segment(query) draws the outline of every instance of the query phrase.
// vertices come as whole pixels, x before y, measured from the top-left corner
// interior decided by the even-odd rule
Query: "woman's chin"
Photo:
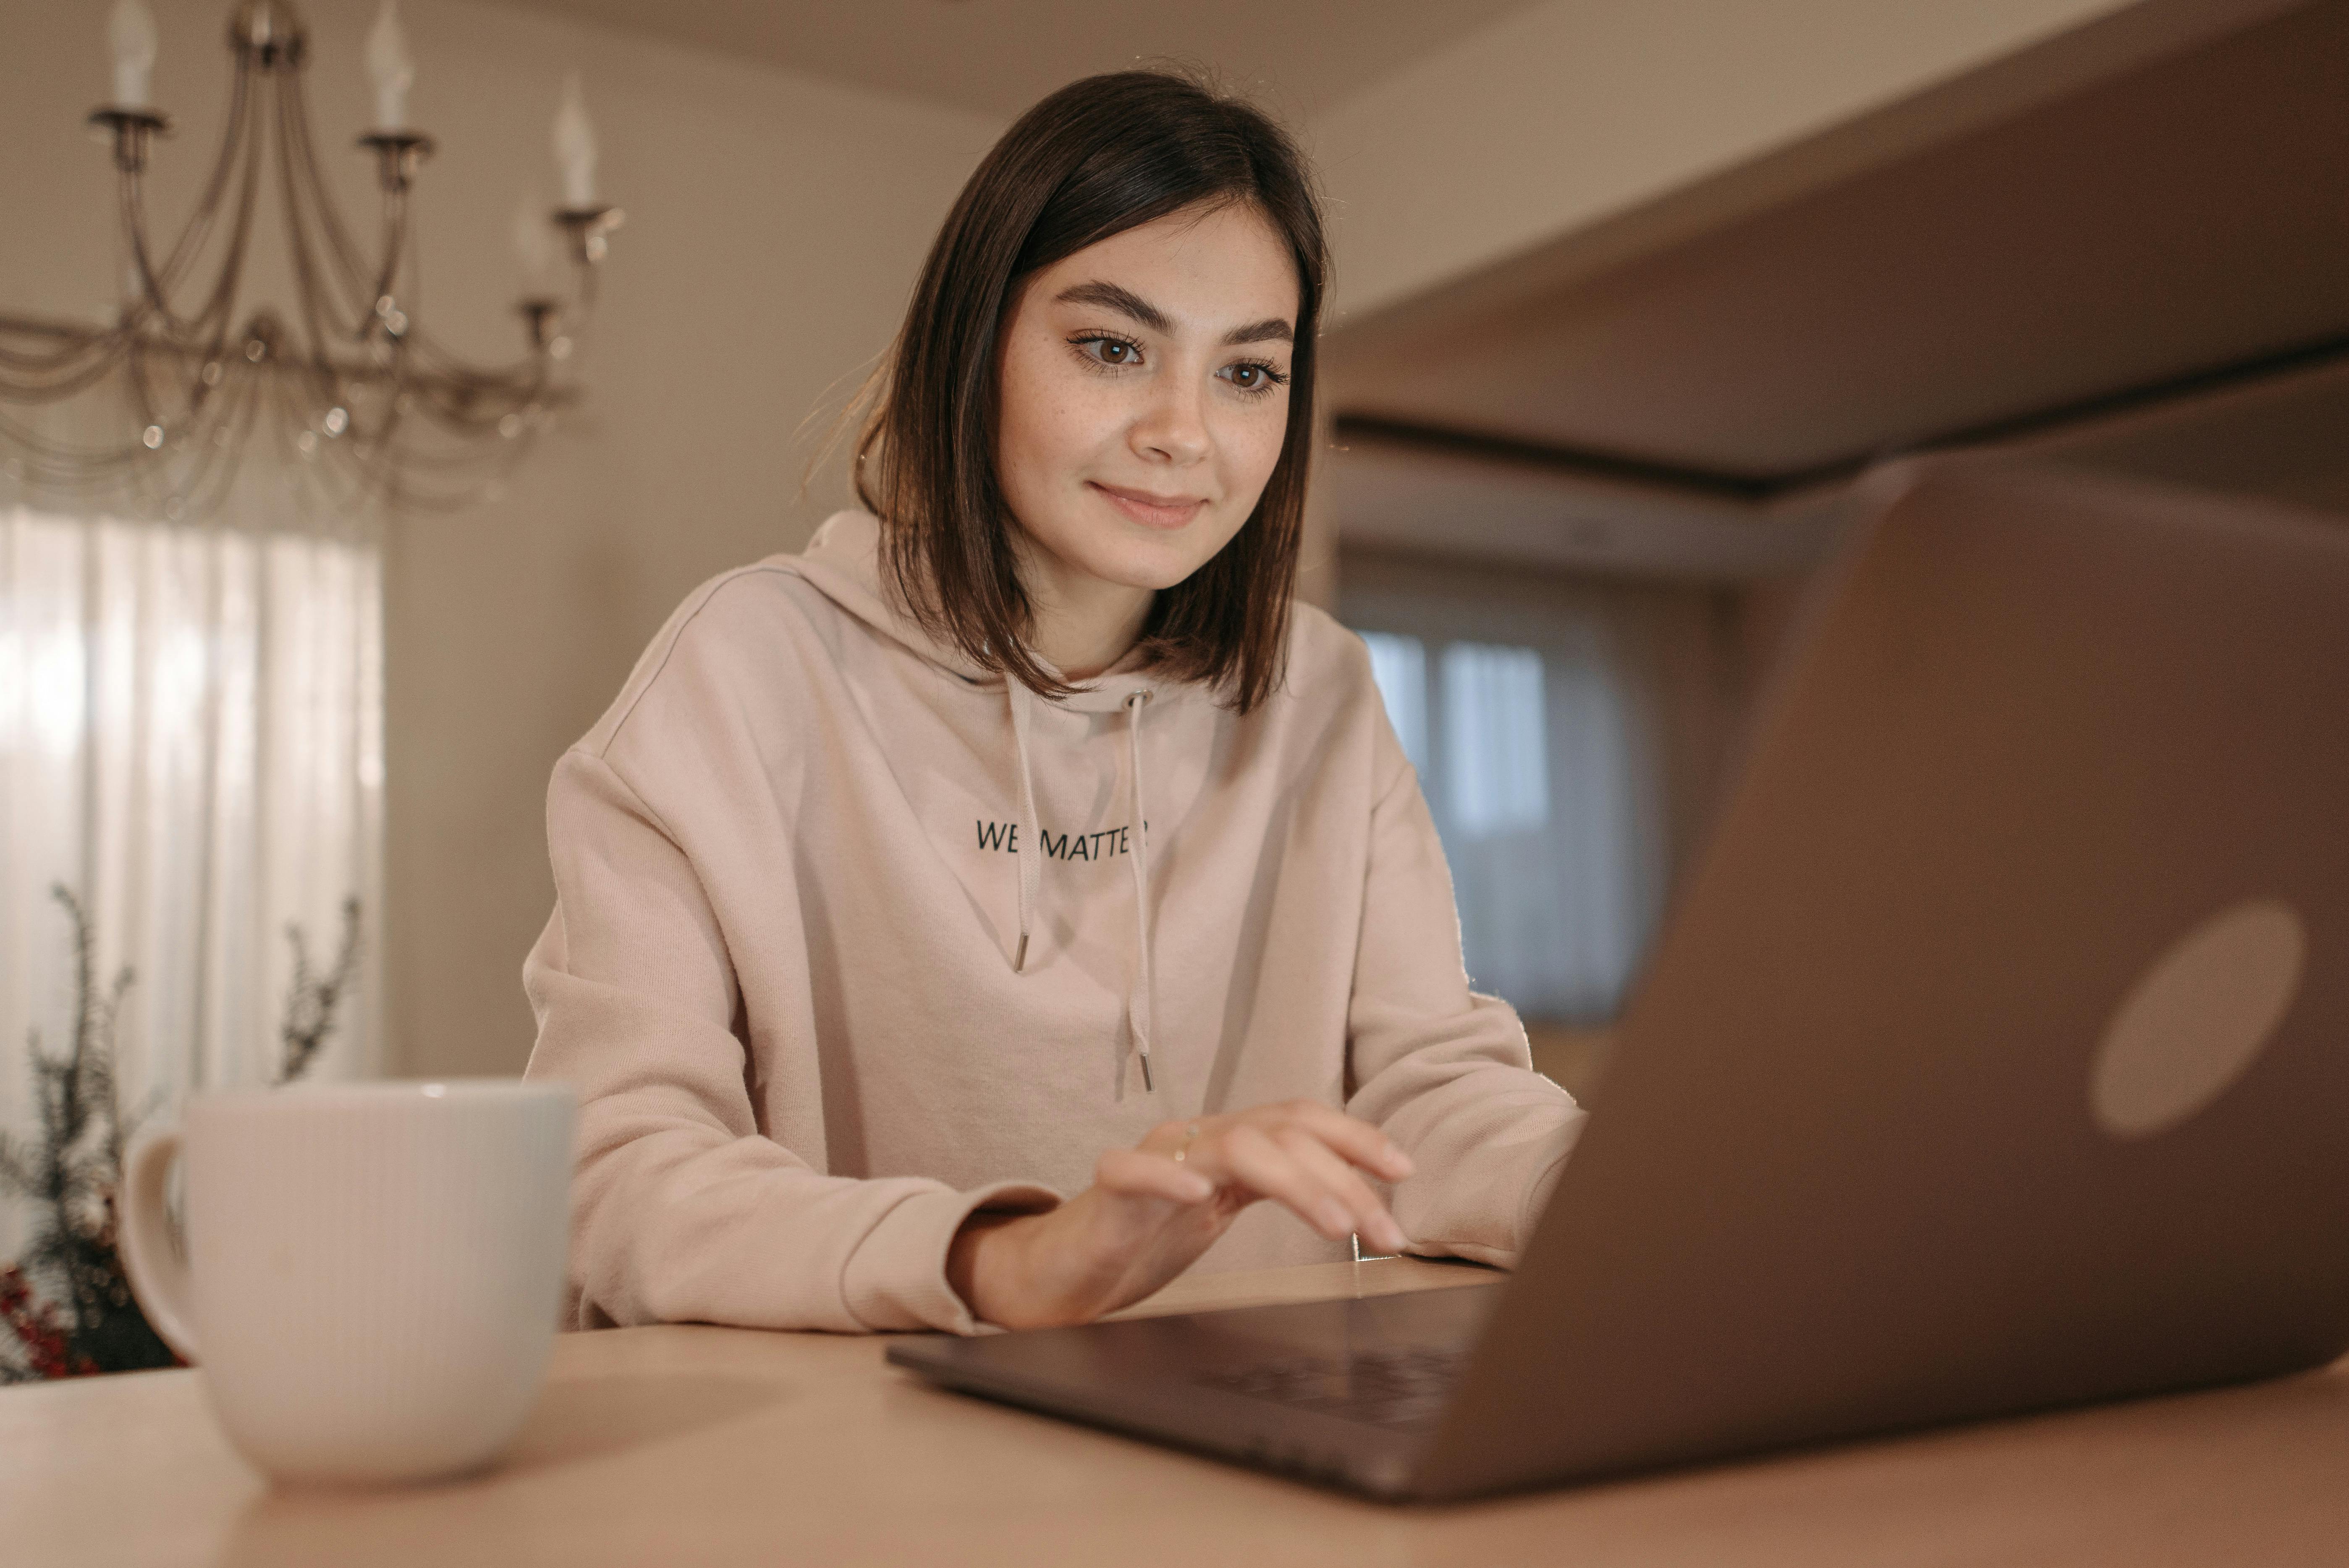
[[[1079,563],[1089,574],[1109,583],[1133,590],[1157,592],[1174,587],[1195,573],[1205,562],[1195,550],[1155,547],[1103,551]]]

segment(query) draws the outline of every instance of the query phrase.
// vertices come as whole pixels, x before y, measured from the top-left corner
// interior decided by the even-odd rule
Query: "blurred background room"
[[[297,71],[280,0],[0,1],[0,1263],[98,1245],[119,1138],[193,1088],[316,1077],[516,1074],[533,1040],[519,969],[553,903],[542,808],[555,758],[595,721],[672,606],[700,580],[802,542],[847,494],[829,426],[889,341],[930,238],[976,162],[1018,112],[1069,79],[1143,61],[1206,70],[1284,118],[1321,168],[1337,264],[1304,593],[1366,636],[1392,719],[1425,786],[1456,882],[1469,972],[1526,1016],[1539,1067],[1578,1093],[1598,1086],[1609,1034],[1733,767],[1738,736],[1862,471],[1901,452],[1982,449],[2349,511],[2349,0],[304,0]],[[49,1339],[104,1316],[103,1297],[28,1265],[13,1278],[0,1377],[76,1367]],[[191,319],[227,273],[239,290],[177,343],[140,302],[152,285]],[[395,289],[380,287],[385,212],[407,201]],[[235,19],[256,96],[233,124]],[[212,221],[173,274],[173,245],[209,201]],[[258,147],[265,176],[209,187]]]

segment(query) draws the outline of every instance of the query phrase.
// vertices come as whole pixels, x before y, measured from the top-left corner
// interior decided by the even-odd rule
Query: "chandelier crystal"
[[[516,244],[536,261],[532,291],[517,303],[524,350],[505,366],[477,366],[437,346],[417,317],[411,190],[434,142],[404,123],[413,72],[392,0],[388,0],[366,46],[377,124],[357,144],[372,157],[381,194],[380,231],[373,251],[362,251],[327,192],[315,152],[301,75],[308,54],[306,32],[290,0],[239,0],[227,36],[235,67],[223,142],[190,219],[167,248],[157,246],[146,221],[143,185],[153,147],[171,127],[146,100],[158,39],[144,0],[119,0],[110,25],[116,101],[88,117],[95,134],[112,144],[127,271],[126,296],[110,328],[0,316],[0,446],[8,473],[34,490],[139,492],[170,518],[202,516],[224,500],[251,446],[264,441],[340,505],[377,498],[400,510],[449,510],[491,494],[574,393],[565,373],[593,309],[597,273],[622,212],[594,199],[595,139],[574,76],[554,127],[566,199],[546,220],[518,214]],[[240,291],[263,203],[275,206],[295,294],[285,308],[240,313]],[[118,404],[96,435],[47,428],[36,409],[113,392]]]

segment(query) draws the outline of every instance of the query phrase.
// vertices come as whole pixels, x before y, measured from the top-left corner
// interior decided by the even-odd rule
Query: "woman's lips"
[[[1151,498],[1148,492],[1123,490],[1092,481],[1088,482],[1128,518],[1143,526],[1159,529],[1179,529],[1193,521],[1205,501],[1195,497],[1170,504]]]

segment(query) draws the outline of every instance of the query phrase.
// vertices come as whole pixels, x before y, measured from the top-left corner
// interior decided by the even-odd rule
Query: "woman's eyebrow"
[[[1173,323],[1163,312],[1130,291],[1115,284],[1103,281],[1092,281],[1072,285],[1055,296],[1057,302],[1096,305],[1120,312],[1144,327],[1162,335],[1174,335]]]
[[[1225,346],[1237,346],[1268,341],[1294,342],[1293,329],[1286,319],[1270,317],[1235,329],[1226,334],[1222,341]]]
[[[1074,284],[1054,296],[1056,302],[1095,305],[1117,311],[1149,330],[1163,335],[1174,336],[1174,325],[1164,312],[1129,290],[1112,283],[1096,280]],[[1226,346],[1269,341],[1293,342],[1293,328],[1286,319],[1270,317],[1230,330],[1220,340]]]

